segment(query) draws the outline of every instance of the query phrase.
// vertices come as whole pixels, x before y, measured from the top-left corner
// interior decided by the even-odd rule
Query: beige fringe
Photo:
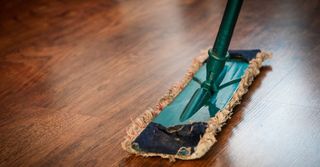
[[[256,76],[260,73],[260,69],[264,60],[271,57],[271,53],[262,52],[258,53],[255,59],[254,59],[249,62],[249,66],[241,80],[238,88],[231,99],[223,110],[220,111],[213,117],[208,121],[207,120],[208,126],[204,135],[200,140],[194,152],[190,155],[182,156],[184,155],[176,155],[153,153],[138,152],[131,147],[131,144],[135,139],[146,127],[162,110],[166,106],[174,100],[174,99],[184,88],[203,64],[203,62],[208,58],[207,52],[202,51],[201,54],[194,59],[191,66],[180,83],[176,84],[172,87],[169,90],[159,101],[154,108],[150,108],[148,109],[134,120],[133,120],[131,124],[127,130],[127,135],[124,140],[121,144],[123,149],[131,153],[141,155],[146,157],[151,156],[159,156],[163,158],[167,158],[171,161],[175,161],[175,159],[180,159],[187,160],[196,159],[202,157],[211,147],[217,140],[216,140],[215,136],[221,129],[225,124],[227,120],[231,118],[233,108],[240,103],[241,97],[247,92],[249,87]]]

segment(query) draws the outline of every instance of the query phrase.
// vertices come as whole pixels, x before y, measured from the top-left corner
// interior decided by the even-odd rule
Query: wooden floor
[[[260,75],[253,84],[232,118],[217,137],[218,141],[210,151],[201,159],[193,161],[178,161],[171,163],[166,159],[136,157],[122,150],[120,144],[125,134],[125,129],[131,121],[148,107],[153,106],[172,84],[180,80],[193,59],[199,52],[213,43],[226,1],[222,0],[155,0],[151,1],[137,0],[124,1],[120,0],[107,1],[103,0],[31,0],[27,2],[19,0],[1,1],[0,17],[0,166],[183,166],[319,166],[320,161],[320,0],[276,0],[264,1],[246,0],[243,6],[231,45],[233,49],[260,48],[273,53],[273,59],[265,63]]]

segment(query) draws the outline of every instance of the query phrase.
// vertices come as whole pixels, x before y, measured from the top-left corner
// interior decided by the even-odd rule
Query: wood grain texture
[[[320,162],[320,55],[320,13],[318,0],[279,0],[262,1],[246,0],[243,6],[231,45],[232,49],[244,49],[259,48],[273,52],[273,60],[267,62],[240,105],[236,109],[232,118],[217,137],[218,141],[210,151],[201,159],[193,161],[178,161],[174,163],[158,158],[144,158],[130,155],[121,149],[120,144],[130,121],[158,100],[172,84],[180,80],[194,57],[202,50],[212,44],[218,28],[226,1],[222,0],[190,0],[172,1],[168,0],[152,1],[132,0],[128,1],[82,0],[33,0],[26,2],[19,0],[1,1],[0,23],[0,166],[196,166],[318,166]]]

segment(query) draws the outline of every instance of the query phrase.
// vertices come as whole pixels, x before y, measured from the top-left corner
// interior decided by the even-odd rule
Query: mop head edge
[[[249,87],[252,83],[255,77],[260,73],[260,69],[264,60],[272,57],[271,53],[264,52],[264,51],[257,53],[256,57],[249,62],[249,66],[246,70],[239,84],[238,88],[226,106],[213,117],[207,120],[208,126],[204,134],[201,138],[194,152],[190,155],[175,155],[156,153],[150,153],[140,152],[133,149],[131,144],[135,139],[147,126],[163,109],[166,106],[171,103],[174,99],[185,87],[193,77],[194,75],[204,63],[208,56],[206,51],[202,51],[193,61],[191,66],[183,78],[180,82],[172,86],[168,91],[159,101],[154,108],[150,108],[148,109],[135,119],[132,122],[129,126],[127,130],[127,134],[124,140],[121,144],[123,149],[133,154],[141,155],[145,157],[152,156],[159,156],[163,158],[169,158],[172,162],[176,159],[190,160],[199,158],[203,156],[212,146],[217,140],[216,140],[215,136],[221,129],[225,124],[227,120],[231,118],[233,108],[237,105],[240,104],[241,98],[247,92]],[[187,149],[182,147],[181,149]]]

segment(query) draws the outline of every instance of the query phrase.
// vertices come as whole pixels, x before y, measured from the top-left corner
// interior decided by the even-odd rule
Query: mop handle
[[[202,87],[209,90],[213,88],[213,91],[216,91],[217,87],[220,83],[216,82],[218,77],[221,73],[224,67],[226,59],[227,52],[237,19],[240,11],[243,0],[228,0],[224,13],[219,29],[213,48],[208,51],[209,56],[207,66],[206,64],[207,73],[206,80],[202,85]]]
[[[196,90],[186,106],[181,114],[179,118],[181,122],[185,121],[195,114],[201,107],[207,103],[212,95],[217,91],[219,86],[222,81],[220,76],[225,74],[222,73],[225,65],[227,52],[230,42],[235,25],[238,17],[243,0],[228,0],[228,1],[223,17],[215,43],[213,48],[208,51],[209,57],[206,66],[206,81],[202,82],[201,87]]]
[[[237,20],[243,1],[244,0],[228,0],[227,4],[219,29],[212,51],[214,55],[220,58],[224,58],[226,56],[227,52],[231,39]]]

